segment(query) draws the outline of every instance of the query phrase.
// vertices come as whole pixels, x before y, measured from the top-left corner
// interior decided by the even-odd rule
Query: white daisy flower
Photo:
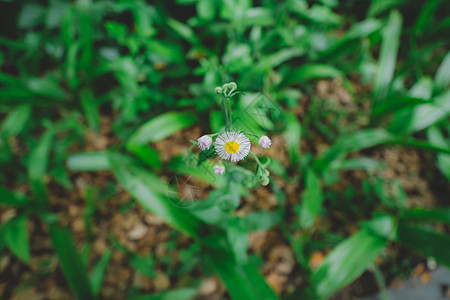
[[[270,147],[272,143],[272,142],[268,136],[262,136],[259,140],[258,142],[260,146],[261,146],[266,149]]]
[[[218,154],[222,159],[231,160],[231,162],[235,162],[239,161],[243,159],[248,155],[250,151],[251,143],[249,139],[243,134],[239,132],[231,132],[226,132],[218,136],[215,141],[215,149]]]
[[[210,136],[206,135],[205,135],[196,140],[199,142],[199,148],[202,150],[210,149],[208,148],[212,145],[212,140]]]

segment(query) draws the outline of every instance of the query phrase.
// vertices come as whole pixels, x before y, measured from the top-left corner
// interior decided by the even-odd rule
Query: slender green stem
[[[227,98],[223,97],[222,100],[222,107],[221,105],[222,112],[224,116],[226,127],[226,131],[229,131],[230,127],[230,122],[228,113],[225,101],[227,99],[229,103],[229,100]]]
[[[248,152],[254,157],[258,165],[262,168],[263,168],[263,166],[259,159],[257,157],[252,151]]]
[[[252,133],[247,132],[243,132],[244,134],[249,135],[256,137],[258,137],[260,136]]]

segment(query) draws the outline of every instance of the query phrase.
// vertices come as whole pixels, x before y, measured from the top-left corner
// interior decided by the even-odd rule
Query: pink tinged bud
[[[202,150],[210,149],[209,148],[212,143],[212,139],[208,135],[204,135],[197,140],[199,144],[199,148]]]
[[[261,147],[266,148],[264,149],[270,148],[270,147],[272,143],[272,142],[268,136],[262,136],[259,140],[258,142]]]
[[[225,170],[225,168],[223,164],[217,164],[214,166],[214,170],[215,174],[219,174],[219,175],[223,174],[223,173]]]

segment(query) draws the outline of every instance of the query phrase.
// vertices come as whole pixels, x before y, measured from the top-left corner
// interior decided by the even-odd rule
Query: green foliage
[[[129,292],[129,299],[189,299],[197,293],[201,279],[218,274],[232,299],[274,299],[300,296],[307,299],[326,299],[356,279],[367,269],[373,271],[380,286],[384,287],[383,276],[374,260],[388,248],[399,244],[450,268],[448,230],[434,228],[434,222],[450,223],[449,207],[407,209],[409,195],[397,178],[386,177],[384,171],[392,166],[373,154],[389,147],[415,149],[422,159],[434,159],[438,171],[424,164],[421,174],[437,190],[446,188],[450,179],[450,68],[448,4],[443,0],[422,1],[374,0],[361,5],[330,0],[311,1],[189,0],[166,1],[52,0],[45,5],[37,1],[2,1],[0,15],[9,25],[0,29],[0,218],[0,256],[9,255],[28,265],[34,259],[33,234],[48,235],[67,283],[77,299],[103,299],[102,288],[115,250],[124,253],[132,270],[153,278],[175,245],[166,258],[134,252],[110,235],[111,246],[93,262],[88,259],[102,217],[119,213],[111,210],[110,198],[125,191],[134,199],[118,208],[122,214],[139,205],[190,238],[191,248],[179,250],[180,265],[167,267],[173,289],[149,295],[132,287]],[[263,257],[249,253],[252,232],[274,230],[292,249],[296,259],[295,276],[303,278],[305,284],[277,295],[260,274]],[[238,164],[226,164],[223,176],[213,173],[215,150],[197,151],[194,141],[202,135],[220,131],[228,127],[259,135],[271,133],[273,148]],[[74,193],[79,200],[88,238],[82,252],[78,236],[56,224],[70,205]],[[186,200],[183,189],[192,182],[202,186],[201,196]],[[316,251],[328,253],[318,267],[310,268],[311,254]],[[87,171],[108,181],[101,187],[83,177]],[[218,86],[234,100],[221,103],[214,89]],[[224,85],[235,81],[244,94]],[[225,120],[219,111],[222,103],[224,111],[234,111]],[[276,200],[268,209],[263,194]],[[39,281],[41,274],[33,269],[32,273]],[[435,193],[445,201],[446,193]],[[199,278],[190,278],[193,269]]]

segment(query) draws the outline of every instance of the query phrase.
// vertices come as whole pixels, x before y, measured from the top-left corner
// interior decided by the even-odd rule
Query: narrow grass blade
[[[61,229],[55,224],[50,224],[50,237],[55,251],[61,264],[61,267],[71,289],[78,299],[83,300],[87,300],[94,299],[85,265],[82,260],[76,248],[75,243],[71,234],[67,228]]]
[[[110,165],[109,160],[107,152],[101,151],[96,152],[85,152],[74,154],[68,157],[66,163],[68,168],[73,171],[91,171],[110,170]]]
[[[287,113],[285,117],[286,123],[286,129],[284,135],[288,148],[288,151],[292,162],[298,161],[300,154],[300,141],[302,134],[302,128],[300,123],[295,115],[291,113]]]
[[[83,108],[84,114],[90,127],[94,132],[99,133],[100,119],[97,107],[98,106],[92,94],[92,91],[86,90],[82,90],[80,94],[81,100],[81,107]]]
[[[306,187],[306,191],[302,198],[300,214],[299,218],[300,220],[300,225],[305,229],[312,227],[316,218],[319,213],[322,206],[323,198],[322,189],[319,177],[318,176],[313,169],[308,169],[306,176],[306,181],[305,185]]]
[[[399,45],[399,42],[402,25],[402,15],[396,10],[392,10],[389,16],[388,21],[383,30],[383,38],[381,46],[379,63],[378,64],[378,69],[374,85],[374,103],[377,104],[383,102],[388,94],[389,89],[394,73]]]
[[[46,186],[44,182],[44,177],[46,173],[52,144],[53,144],[54,134],[53,130],[49,129],[41,138],[37,145],[32,151],[29,157],[28,164],[28,174],[33,192],[38,202],[42,205],[48,205],[48,196]]]
[[[112,256],[112,250],[113,249],[109,248],[103,254],[95,266],[91,274],[90,279],[93,294],[97,298],[100,292],[101,286],[102,285],[105,273],[109,265],[110,260]]]
[[[325,258],[318,268],[312,273],[312,283],[318,299],[326,299],[354,280],[364,272],[369,265],[373,263],[375,259],[386,246],[386,240],[370,233],[365,230],[362,230],[337,245]]]
[[[193,288],[179,288],[172,290],[163,292],[150,295],[140,295],[129,298],[131,300],[188,300],[193,299],[197,292],[197,289]]]

